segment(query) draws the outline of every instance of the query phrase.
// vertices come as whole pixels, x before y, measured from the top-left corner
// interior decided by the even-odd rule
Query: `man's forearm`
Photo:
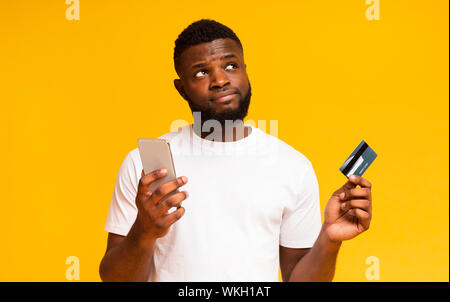
[[[134,224],[127,235],[122,242],[110,249],[104,256],[100,265],[100,276],[103,281],[120,281],[124,282],[133,281],[147,281],[154,249],[155,239],[145,238],[140,231],[138,227]]]
[[[342,242],[333,242],[328,239],[324,233],[324,226],[322,229],[316,241],[310,251],[305,256],[301,258],[292,271],[288,281],[295,282],[328,282],[333,280],[337,255]]]

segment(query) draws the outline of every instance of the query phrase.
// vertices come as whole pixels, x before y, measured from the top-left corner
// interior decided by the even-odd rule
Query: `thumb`
[[[349,191],[357,186],[349,180],[344,184],[344,185],[332,194],[332,196],[335,196],[339,198],[344,199],[348,197],[349,195]],[[346,195],[341,195],[344,194]]]

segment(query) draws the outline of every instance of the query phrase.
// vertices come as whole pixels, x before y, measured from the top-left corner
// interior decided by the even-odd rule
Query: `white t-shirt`
[[[203,139],[192,131],[192,125],[188,125],[160,137],[170,143],[177,176],[187,176],[189,182],[179,189],[188,191],[189,197],[183,201],[185,215],[173,225],[166,236],[157,239],[148,281],[278,281],[279,245],[290,248],[310,248],[315,241],[321,228],[321,218],[318,183],[311,163],[305,156],[280,140],[255,127],[251,126],[251,133],[246,137],[234,142],[220,142]],[[126,236],[138,215],[135,201],[142,168],[139,152],[137,148],[128,153],[119,170],[105,228],[107,232]]]

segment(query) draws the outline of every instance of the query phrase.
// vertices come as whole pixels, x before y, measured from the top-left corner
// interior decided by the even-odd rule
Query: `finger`
[[[146,174],[145,175],[143,169],[141,173],[141,178],[139,182],[138,189],[139,190],[140,189],[144,191],[149,189],[149,185],[153,182],[163,177],[167,174],[167,169],[158,169]]]
[[[354,182],[351,181],[350,178],[349,179],[343,186],[344,189],[349,190],[350,190],[356,187],[356,183],[355,185]]]
[[[342,187],[341,189],[341,193],[339,195],[340,200],[343,201],[348,200],[351,195],[350,190],[350,189]]]
[[[360,209],[365,211],[369,213],[370,215],[371,209],[371,203],[369,200],[365,199],[354,199],[345,202],[341,204],[341,209],[345,211],[355,209]]]
[[[332,195],[341,197],[341,199],[345,197],[347,195],[341,195],[346,191],[348,191],[356,187],[356,185],[354,184],[349,180],[339,189],[332,194]]]
[[[361,209],[352,209],[353,211],[353,215],[357,217],[359,222],[363,228],[364,229],[360,231],[364,231],[368,229],[370,225],[371,218],[371,214]]]
[[[179,192],[172,195],[168,198],[162,201],[158,204],[158,212],[163,213],[167,213],[172,207],[176,207],[178,208],[180,207],[182,202],[189,196],[187,191],[181,191],[183,192]]]
[[[371,190],[368,188],[365,187],[361,188],[355,188],[350,190],[346,192],[346,199],[371,199]]]
[[[186,210],[182,207],[179,208],[170,214],[168,214],[161,218],[161,224],[166,228],[170,227],[173,224],[177,221],[184,215],[185,211]]]
[[[152,193],[149,188],[149,185],[156,180],[163,177],[167,174],[167,170],[165,169],[160,169],[151,172],[145,175],[143,169],[141,173],[141,178],[138,185],[137,199],[142,200],[148,200],[152,197]]]
[[[370,189],[371,187],[371,183],[369,181],[362,177],[357,175],[351,175],[350,174],[349,181],[355,185],[360,185],[362,187],[368,188]]]
[[[170,181],[165,183],[159,186],[153,193],[152,199],[156,204],[162,200],[166,195],[176,190],[180,187],[187,183],[187,178],[186,176],[182,176]]]

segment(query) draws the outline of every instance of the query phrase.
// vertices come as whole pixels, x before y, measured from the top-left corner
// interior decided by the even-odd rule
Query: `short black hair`
[[[191,24],[186,28],[182,32],[178,37],[175,42],[174,55],[174,59],[175,69],[178,70],[177,67],[179,63],[179,59],[182,53],[188,48],[199,44],[211,42],[214,40],[224,38],[228,38],[232,39],[238,43],[239,47],[243,50],[242,44],[236,34],[228,27],[216,21],[208,19],[201,19]]]

